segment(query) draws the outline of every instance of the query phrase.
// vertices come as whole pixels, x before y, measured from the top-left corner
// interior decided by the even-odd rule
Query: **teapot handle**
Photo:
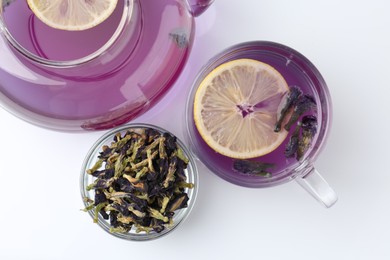
[[[187,0],[191,14],[196,17],[203,13],[214,1],[215,0]]]

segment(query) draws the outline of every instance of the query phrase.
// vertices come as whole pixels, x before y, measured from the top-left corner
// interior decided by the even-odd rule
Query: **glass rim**
[[[185,113],[185,127],[186,137],[193,153],[210,171],[223,179],[234,184],[250,188],[257,188],[274,186],[288,182],[299,176],[303,176],[311,170],[316,159],[323,149],[327,140],[331,126],[332,112],[332,105],[330,93],[327,85],[323,77],[313,63],[302,54],[294,49],[285,45],[276,42],[268,41],[249,41],[236,44],[226,48],[208,60],[206,64],[202,66],[200,70],[197,74],[189,91],[186,102]],[[254,51],[260,47],[271,49],[276,49],[282,52],[288,52],[293,54],[295,58],[300,60],[308,70],[306,73],[312,73],[321,89],[323,95],[318,97],[321,102],[320,108],[325,108],[326,113],[322,113],[322,124],[315,142],[312,145],[313,149],[307,154],[303,161],[291,167],[285,169],[267,181],[262,182],[250,181],[252,182],[244,181],[239,175],[232,177],[225,174],[214,171],[210,163],[199,154],[192,127],[193,126],[192,119],[193,99],[197,88],[210,69],[229,60],[246,51]]]
[[[88,175],[86,171],[90,162],[97,159],[93,158],[100,149],[103,144],[109,141],[112,141],[112,139],[116,133],[125,131],[129,129],[144,128],[151,128],[161,133],[168,133],[176,137],[176,141],[189,160],[188,166],[186,170],[188,181],[192,182],[196,185],[192,189],[188,189],[187,193],[189,197],[188,206],[189,207],[181,209],[177,212],[175,212],[173,226],[166,229],[160,233],[153,232],[147,233],[113,233],[109,231],[109,225],[106,219],[105,221],[99,213],[97,225],[113,236],[126,240],[135,241],[150,241],[164,236],[170,233],[183,223],[190,214],[194,206],[196,200],[199,187],[199,175],[194,155],[176,135],[165,129],[155,125],[144,123],[131,123],[117,127],[110,130],[100,137],[90,148],[86,155],[81,168],[80,177],[80,191],[82,199],[89,197],[86,188],[88,184],[87,181]],[[94,216],[92,212],[88,211],[89,215],[93,218]],[[82,200],[85,207],[88,205],[86,201]]]
[[[96,51],[83,57],[71,60],[67,60],[63,61],[59,60],[55,60],[43,58],[31,52],[24,47],[14,38],[12,34],[8,29],[2,15],[3,11],[3,6],[0,7],[0,32],[12,47],[16,49],[22,55],[30,60],[35,62],[39,64],[45,65],[49,67],[56,67],[61,68],[72,67],[87,63],[99,57],[108,50],[119,37],[124,29],[125,29],[126,25],[130,20],[132,16],[134,8],[134,0],[123,0],[125,2],[121,19],[116,30],[108,41]]]

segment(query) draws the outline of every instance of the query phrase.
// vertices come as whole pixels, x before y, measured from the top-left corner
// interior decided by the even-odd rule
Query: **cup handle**
[[[295,179],[301,187],[302,187],[314,197],[318,201],[326,207],[328,208],[335,204],[338,199],[337,195],[334,191],[325,180],[314,167],[310,171],[302,176],[299,176]]]

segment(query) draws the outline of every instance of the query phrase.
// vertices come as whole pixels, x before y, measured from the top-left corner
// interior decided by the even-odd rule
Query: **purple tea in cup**
[[[337,196],[312,165],[324,146],[331,122],[331,101],[329,92],[326,84],[319,72],[310,61],[301,54],[286,46],[272,42],[258,41],[239,44],[224,51],[209,61],[199,74],[191,90],[187,103],[186,113],[187,131],[187,137],[195,154],[213,173],[234,184],[253,188],[268,187],[287,182],[294,179],[327,207],[332,206],[337,200]],[[281,100],[279,113],[283,112],[283,109],[287,110],[283,124],[279,124],[275,119],[275,131],[282,127],[289,131],[288,136],[278,148],[271,152],[259,157],[242,160],[228,157],[218,153],[207,144],[201,136],[194,121],[194,99],[198,88],[202,81],[217,67],[228,62],[240,59],[250,59],[260,61],[273,67],[283,76],[291,90]],[[283,107],[290,102],[290,107]]]

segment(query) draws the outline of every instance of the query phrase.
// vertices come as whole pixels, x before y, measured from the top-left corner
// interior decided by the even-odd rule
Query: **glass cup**
[[[253,41],[239,44],[227,49],[213,58],[202,68],[195,81],[188,97],[185,116],[187,128],[186,136],[194,152],[200,160],[214,173],[225,180],[237,185],[254,188],[270,187],[295,180],[321,203],[327,207],[331,207],[337,200],[337,196],[333,190],[314,167],[314,163],[324,146],[331,126],[331,115],[332,111],[330,94],[324,79],[312,63],[300,53],[284,45],[272,42],[262,41]],[[269,177],[240,174],[232,168],[234,159],[218,154],[207,145],[201,137],[195,125],[193,117],[193,107],[194,97],[199,85],[212,70],[225,62],[242,58],[253,59],[267,63],[272,66],[282,74],[289,86],[296,85],[301,86],[304,92],[309,92],[315,99],[317,106],[318,129],[309,149],[301,160],[281,158],[275,158],[275,154],[283,155],[285,144],[288,140],[291,132],[285,142],[276,151],[257,159],[266,160],[278,160],[286,163],[279,167]]]
[[[177,210],[173,218],[173,225],[164,229],[161,233],[154,232],[146,233],[144,232],[138,233],[133,229],[126,233],[110,233],[110,224],[108,220],[105,220],[99,213],[97,224],[104,230],[110,234],[122,239],[136,241],[144,241],[156,239],[166,235],[176,229],[189,215],[194,205],[196,199],[198,188],[198,172],[194,157],[191,152],[187,149],[182,141],[177,138],[176,141],[179,146],[183,151],[185,156],[190,160],[185,171],[188,183],[194,183],[194,188],[185,190],[189,198],[188,203],[188,207]],[[80,191],[86,208],[88,204],[84,198],[94,199],[94,190],[87,191],[87,186],[94,182],[96,178],[91,175],[86,173],[87,169],[91,169],[96,162],[103,145],[110,145],[115,135],[118,133],[124,134],[128,130],[133,129],[150,128],[156,130],[161,133],[168,133],[174,136],[173,134],[164,129],[153,125],[135,123],[121,126],[113,129],[108,132],[99,139],[95,143],[88,152],[83,164],[80,177]],[[94,213],[92,210],[88,212],[93,219]]]

